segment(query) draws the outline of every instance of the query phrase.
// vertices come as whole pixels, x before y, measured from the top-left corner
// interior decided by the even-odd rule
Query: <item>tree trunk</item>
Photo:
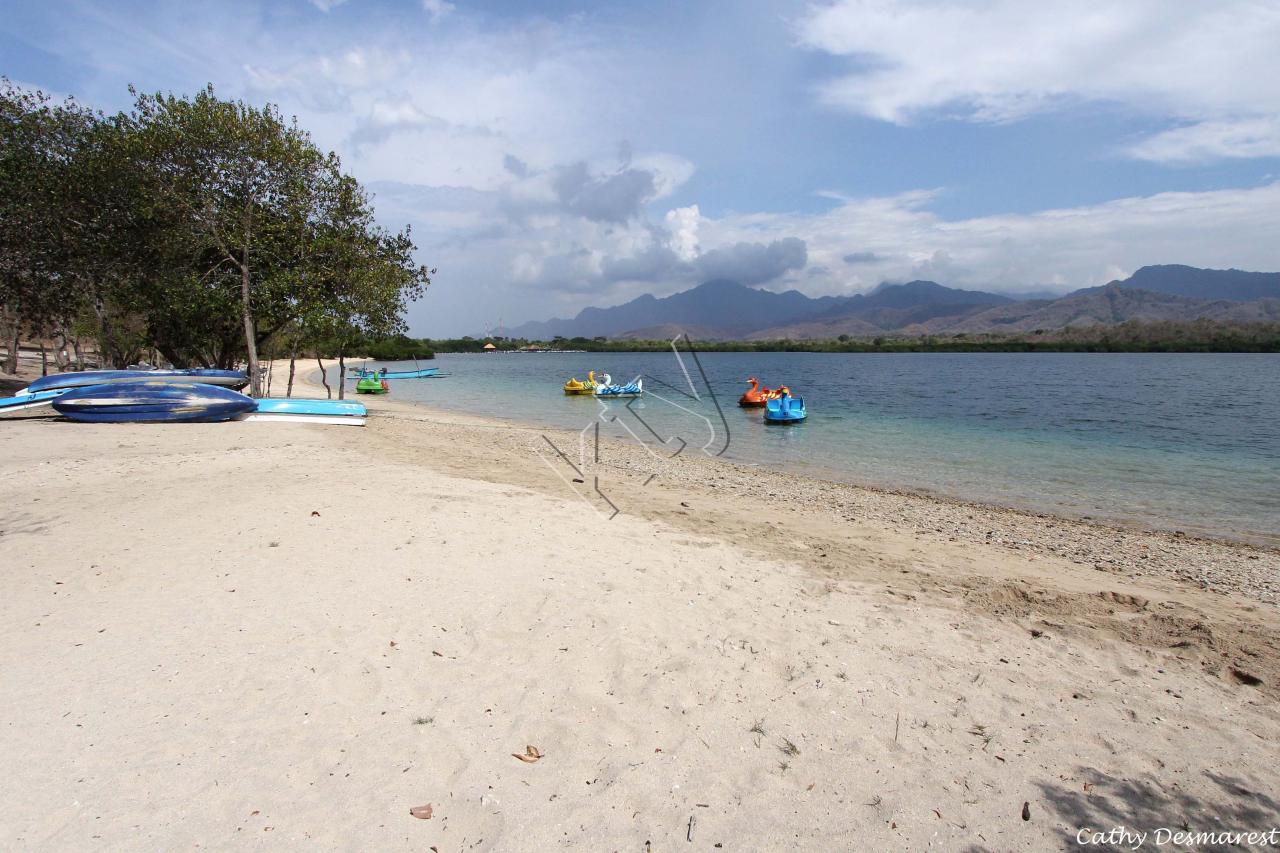
[[[344,351],[340,349],[339,354],[339,381],[338,396],[339,400],[345,399],[345,374],[346,372]]]
[[[332,391],[329,384],[324,366],[321,358],[318,354],[316,357],[317,362],[321,369],[321,379],[327,393],[327,398],[332,399]]]
[[[71,339],[75,356],[76,371],[83,371],[85,368],[83,351],[78,336]]]
[[[246,248],[244,255],[244,260],[241,264],[241,306],[248,360],[248,365],[250,380],[250,395],[255,398],[260,397],[262,393],[255,333],[250,300],[250,271],[247,263],[248,253]]]
[[[274,364],[274,347],[268,345],[267,357],[268,363],[267,367],[266,388],[266,396],[270,397],[271,393]]]
[[[42,376],[48,376],[48,361],[46,347],[42,338],[38,343],[40,353],[42,370]]]
[[[286,396],[291,398],[294,381],[296,365],[296,351],[290,353],[289,369]]]
[[[117,347],[112,330],[110,322],[107,317],[105,308],[101,299],[94,299],[94,310],[98,320],[100,332],[98,344],[100,367],[110,370],[116,366]]]
[[[21,320],[15,313],[13,320],[13,325],[12,336],[7,340],[8,346],[8,353],[5,365],[5,372],[12,374],[16,374],[18,369],[18,357],[20,342]]]
[[[60,338],[60,342],[55,353],[55,365],[60,373],[66,372],[70,364],[70,358],[68,354],[69,338],[65,326],[59,329],[58,333]]]

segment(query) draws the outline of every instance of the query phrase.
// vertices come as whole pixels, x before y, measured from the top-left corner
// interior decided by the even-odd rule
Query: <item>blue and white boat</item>
[[[148,422],[207,422],[224,421],[254,409],[257,403],[253,398],[225,387],[195,383],[176,384],[167,380],[120,382],[71,389],[51,402],[58,413],[77,421],[137,423]]]
[[[46,376],[33,382],[17,394],[28,394],[57,389],[65,389],[115,383],[150,382],[189,384],[196,383],[239,389],[245,387],[249,382],[248,376],[242,372],[216,369],[182,369],[178,370],[104,370],[71,372]]]
[[[764,414],[764,419],[767,423],[784,424],[797,423],[806,420],[807,412],[803,398],[793,397],[788,394],[784,394],[778,398],[768,400]]]
[[[257,400],[254,410],[236,415],[235,421],[277,421],[336,425],[365,426],[367,410],[362,403],[347,401],[292,398],[270,398]]]
[[[6,414],[43,407],[51,406],[53,400],[71,390],[72,389],[57,389],[32,393],[20,393],[13,397],[0,398],[0,414]]]
[[[643,381],[639,376],[632,382],[624,384],[613,384],[609,374],[604,374],[597,378],[594,394],[597,398],[635,398],[643,395]]]

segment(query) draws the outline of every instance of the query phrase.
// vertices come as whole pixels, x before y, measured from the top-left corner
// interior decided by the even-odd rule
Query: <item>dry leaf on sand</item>
[[[527,744],[525,754],[513,753],[512,756],[525,763],[533,763],[539,760],[544,755],[534,746]]]

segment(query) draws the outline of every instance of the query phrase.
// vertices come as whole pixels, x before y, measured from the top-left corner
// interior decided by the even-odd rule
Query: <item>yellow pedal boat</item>
[[[563,390],[565,395],[593,395],[596,387],[594,376],[594,371],[589,371],[587,382],[581,382],[574,376],[563,385]]]

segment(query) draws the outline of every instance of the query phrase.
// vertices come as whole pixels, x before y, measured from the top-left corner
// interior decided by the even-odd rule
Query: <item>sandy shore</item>
[[[578,457],[575,437],[375,399],[366,429],[261,423],[174,426],[80,425],[39,418],[0,423],[0,660],[5,718],[0,730],[0,849],[231,847],[452,850],[1052,849],[1072,848],[1079,828],[1267,829],[1280,823],[1275,743],[1280,737],[1280,552],[806,481],[690,456],[667,460],[618,441]],[[414,819],[408,809],[431,804],[430,819]],[[529,745],[544,757],[520,762]]]

